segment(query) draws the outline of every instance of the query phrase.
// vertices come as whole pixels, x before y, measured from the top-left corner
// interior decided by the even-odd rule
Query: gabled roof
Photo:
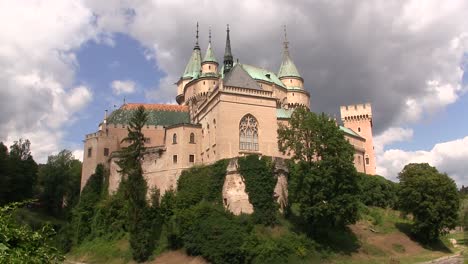
[[[206,51],[205,56],[203,60],[203,62],[211,62],[218,63],[215,55],[211,47],[211,43],[209,43]]]
[[[148,120],[147,125],[155,125],[168,126],[181,123],[190,123],[189,111],[188,106],[173,105],[165,104],[142,104],[133,103],[129,104],[125,104],[120,108],[114,111],[107,117],[106,122],[109,124],[128,124],[131,118],[136,110],[140,105],[144,106],[148,113]]]
[[[251,89],[262,90],[262,89],[254,79],[242,68],[240,64],[236,64],[229,72],[225,74],[224,79],[224,86],[238,87]]]

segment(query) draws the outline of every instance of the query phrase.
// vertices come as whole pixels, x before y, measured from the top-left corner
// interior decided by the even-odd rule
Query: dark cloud
[[[422,116],[454,102],[461,92],[459,66],[463,53],[467,48],[467,2],[451,2],[441,7],[439,2],[426,2],[417,6],[413,2],[381,1],[280,1],[268,3],[254,1],[216,2],[183,1],[183,3],[143,2],[130,6],[134,12],[132,23],[123,29],[155,53],[156,62],[169,76],[161,82],[152,93],[158,99],[168,101],[175,96],[175,87],[171,85],[181,74],[193,48],[196,22],[200,22],[202,48],[206,47],[208,26],[212,27],[214,38],[214,48],[220,62],[224,48],[225,26],[228,22],[231,26],[231,37],[234,57],[242,62],[277,70],[280,64],[283,38],[282,24],[287,24],[291,54],[305,80],[306,86],[311,94],[312,110],[337,113],[339,105],[369,102],[373,104],[376,132],[380,133],[390,126],[415,121]],[[119,14],[100,7],[107,14],[106,21],[112,21],[112,14]],[[432,80],[438,81],[438,87],[429,90],[427,83]],[[443,93],[454,94],[449,98],[444,97]],[[123,6],[107,8],[127,8]]]

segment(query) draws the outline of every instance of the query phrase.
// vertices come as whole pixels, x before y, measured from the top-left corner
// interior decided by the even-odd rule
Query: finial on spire
[[[233,66],[233,58],[231,50],[230,37],[229,32],[230,32],[229,28],[229,24],[227,24],[227,28],[226,43],[224,58],[224,73],[228,72]]]
[[[289,42],[288,42],[287,38],[287,34],[286,25],[282,25],[284,26],[284,46],[286,50],[288,47]]]
[[[199,50],[200,49],[198,39],[199,41],[199,24],[197,21],[196,28],[196,41],[195,45],[194,50],[197,49]]]
[[[211,45],[211,27],[209,27],[209,42]]]

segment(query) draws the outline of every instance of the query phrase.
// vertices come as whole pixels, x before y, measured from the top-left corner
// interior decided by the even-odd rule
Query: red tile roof
[[[188,112],[189,110],[188,106],[179,105],[167,104],[153,104],[133,103],[127,103],[120,108],[123,109],[129,110],[133,109],[137,109],[140,106],[145,106],[143,107],[147,110],[166,111],[179,112]]]

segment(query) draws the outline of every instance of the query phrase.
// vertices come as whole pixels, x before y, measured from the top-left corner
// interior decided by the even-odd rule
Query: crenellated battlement
[[[340,110],[341,118],[344,121],[360,120],[367,119],[372,119],[372,108],[370,103],[367,103],[363,104],[357,104],[344,106],[340,106]]]

